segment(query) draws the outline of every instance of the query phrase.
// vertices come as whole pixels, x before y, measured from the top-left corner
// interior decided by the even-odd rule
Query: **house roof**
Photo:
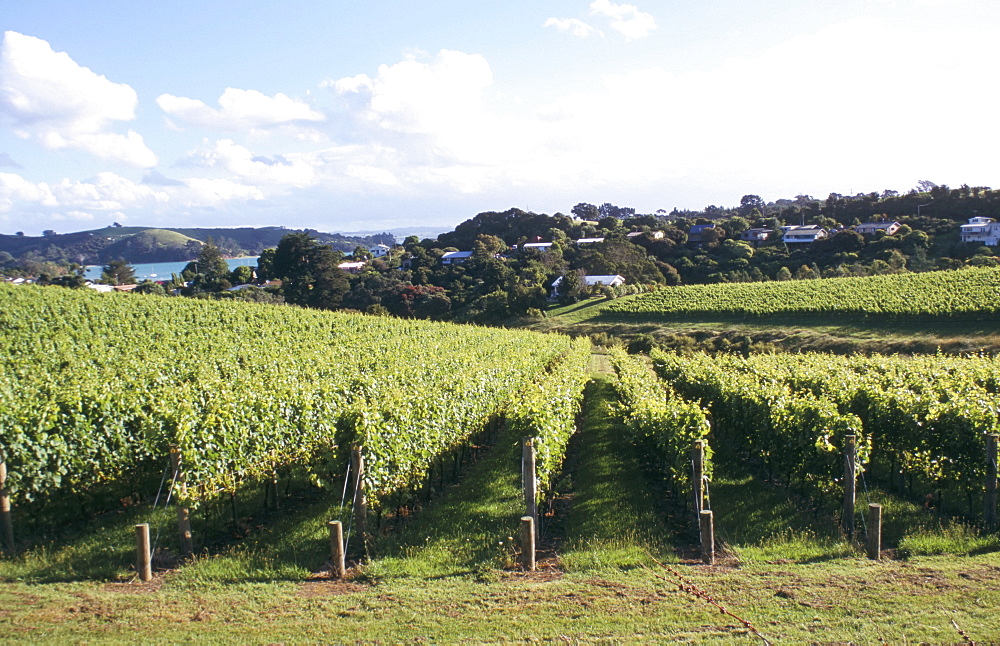
[[[605,238],[603,237],[595,237],[593,238],[582,238],[575,241],[577,244],[594,243],[599,243],[604,242]]]
[[[451,252],[447,252],[442,255],[440,259],[458,259],[469,258],[473,255],[474,251],[455,251]]]

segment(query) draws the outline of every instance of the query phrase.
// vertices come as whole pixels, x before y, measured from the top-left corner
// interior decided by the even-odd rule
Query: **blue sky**
[[[396,1],[173,2],[0,0],[0,233],[82,230],[114,223],[153,226],[283,226],[349,231],[421,226],[449,228],[481,211],[517,208],[565,214],[579,201],[633,206],[640,212],[736,204],[748,192],[769,200],[805,195],[911,189],[919,180],[998,187],[1000,137],[996,67],[1000,59],[1000,4],[993,0],[863,0],[808,3],[786,0],[616,3],[611,0],[455,1],[420,3]]]

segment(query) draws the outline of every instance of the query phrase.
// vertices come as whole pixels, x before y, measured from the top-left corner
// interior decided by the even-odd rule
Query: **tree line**
[[[210,242],[202,246],[197,259],[167,285],[142,285],[138,291],[172,293],[204,298],[228,298],[287,303],[312,308],[353,310],[367,313],[468,322],[496,323],[519,316],[541,316],[553,297],[567,304],[594,293],[585,283],[585,276],[621,275],[625,286],[595,290],[606,297],[676,285],[874,275],[1000,264],[996,249],[959,241],[959,225],[974,215],[1000,216],[1000,191],[968,187],[953,189],[924,182],[918,191],[829,197],[821,201],[805,196],[768,203],[756,195],[745,195],[737,208],[636,214],[634,208],[580,203],[567,215],[534,213],[515,208],[481,213],[434,239],[408,238],[382,258],[370,258],[365,246],[348,255],[304,231],[287,233],[274,248],[263,250],[255,272],[246,266],[230,271],[218,247]],[[829,230],[829,237],[807,244],[788,244],[782,238],[781,226],[812,225]],[[864,221],[897,219],[903,226],[893,235],[864,236],[850,227]],[[743,241],[742,234],[751,228],[770,229],[772,235],[760,242]],[[338,267],[346,260],[365,261],[358,273],[347,273]],[[445,254],[455,251],[472,252],[460,262],[449,262]],[[525,248],[528,242],[552,243],[546,248]],[[552,283],[562,276],[559,290],[553,294]],[[257,285],[227,292],[233,285]]]

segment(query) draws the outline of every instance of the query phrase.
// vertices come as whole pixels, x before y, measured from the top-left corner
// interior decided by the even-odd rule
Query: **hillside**
[[[611,300],[597,296],[569,305],[553,305],[542,319],[519,319],[511,324],[536,330],[588,336],[600,343],[622,342],[642,352],[654,347],[685,351],[695,350],[756,352],[812,350],[839,353],[937,353],[1000,352],[1000,334],[994,325],[1000,296],[996,283],[1000,273],[995,267],[952,272],[764,283],[706,285],[666,288],[654,292]],[[923,286],[924,296],[895,301],[899,307],[909,306],[906,312],[886,313],[860,312],[850,308],[851,303],[875,298],[877,286],[896,295]],[[986,280],[976,299],[968,295],[970,287]],[[807,305],[818,293],[828,300],[813,307]],[[953,317],[941,314],[950,302],[957,307]],[[834,299],[837,294],[859,296],[858,301]],[[979,309],[968,309],[978,299]]]
[[[246,228],[162,228],[114,226],[100,229],[62,234],[47,232],[44,236],[0,235],[0,253],[5,252],[15,258],[62,263],[103,264],[116,259],[123,259],[131,263],[144,262],[170,262],[190,260],[196,255],[199,247],[211,238],[226,256],[256,255],[266,248],[275,247],[282,237],[290,233],[307,232],[323,244],[327,244],[340,251],[350,253],[358,246],[370,246],[381,243],[394,244],[396,239],[390,233],[356,236],[280,227]]]
[[[194,256],[204,242],[174,231],[161,229],[145,229],[131,235],[124,235],[119,237],[104,249],[105,257],[113,257],[125,259],[132,263],[149,262],[163,262],[163,258],[176,258],[183,260]]]

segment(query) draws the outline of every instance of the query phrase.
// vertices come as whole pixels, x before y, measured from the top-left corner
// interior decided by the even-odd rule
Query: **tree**
[[[275,247],[262,250],[258,258],[257,270],[256,272],[258,280],[263,281],[270,280],[277,277],[273,269],[273,264],[276,251]]]
[[[272,274],[283,281],[282,289],[286,302],[303,306],[321,309],[335,309],[340,306],[344,295],[350,287],[346,274],[338,268],[341,255],[326,245],[321,245],[306,232],[288,234],[283,237],[276,248],[272,264]]]
[[[560,304],[567,305],[578,302],[585,295],[587,287],[585,279],[586,273],[582,270],[568,270],[563,276],[557,288],[557,296]]]
[[[241,265],[234,268],[230,276],[230,282],[237,285],[252,283],[254,276],[253,268],[247,265]]]
[[[166,289],[159,283],[147,280],[139,284],[133,291],[133,293],[143,294],[166,295]]]
[[[742,196],[740,203],[740,207],[738,209],[738,214],[745,218],[750,216],[751,212],[755,209],[762,213],[764,212],[766,205],[763,199],[757,195],[750,194]]]
[[[114,285],[133,284],[135,281],[135,272],[133,267],[128,263],[122,259],[113,260],[103,267],[100,282],[103,284]]]
[[[596,220],[600,217],[600,213],[598,207],[592,204],[586,203],[579,203],[571,209],[571,213],[579,220]]]

